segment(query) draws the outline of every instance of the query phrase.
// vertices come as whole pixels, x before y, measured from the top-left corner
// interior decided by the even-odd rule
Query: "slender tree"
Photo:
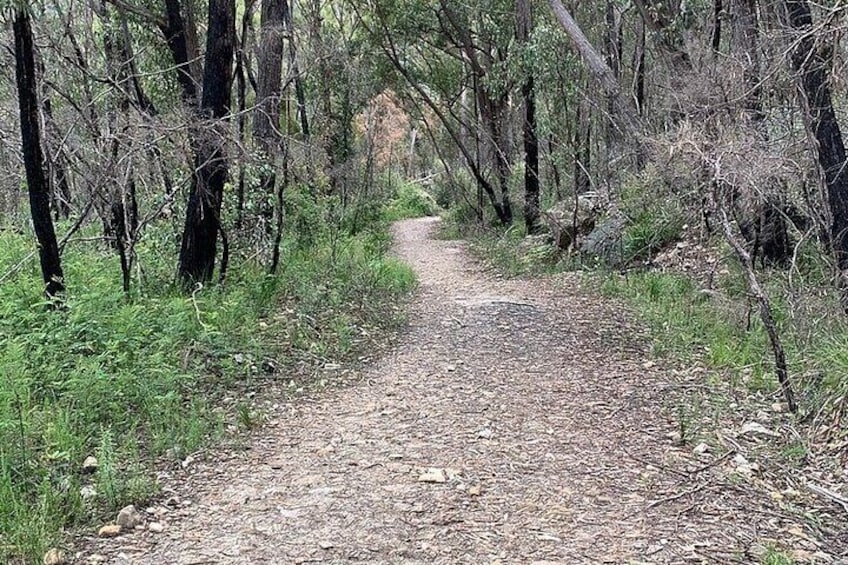
[[[827,60],[823,50],[817,48],[813,28],[813,22],[809,3],[805,0],[792,0],[786,2],[789,25],[798,35],[792,58],[793,64],[799,75],[810,128],[816,141],[816,152],[826,188],[832,224],[830,235],[839,274],[839,281],[843,297],[843,306],[848,312],[848,168],[846,164],[846,152],[838,121],[833,106],[831,90],[827,72]]]
[[[525,160],[525,173],[524,177],[525,193],[524,215],[526,230],[529,235],[538,231],[540,214],[539,147],[536,129],[536,110],[535,89],[533,72],[528,68],[521,88],[524,105],[523,136]],[[516,34],[519,42],[526,45],[529,43],[533,22],[530,0],[516,0]]]
[[[276,183],[276,167],[283,140],[280,130],[280,109],[282,89],[282,74],[285,0],[263,0],[261,8],[260,38],[258,44],[258,84],[256,109],[254,113],[254,136],[268,166],[260,175],[260,194],[264,201],[272,197]],[[263,208],[266,216],[270,218],[272,214],[272,207],[268,205]]]
[[[46,295],[53,300],[64,290],[64,278],[56,235],[50,211],[50,187],[46,175],[39,119],[39,107],[33,35],[29,11],[23,2],[16,6],[13,25],[16,80],[20,114],[20,123],[23,153],[31,215],[37,241],[41,268]]]

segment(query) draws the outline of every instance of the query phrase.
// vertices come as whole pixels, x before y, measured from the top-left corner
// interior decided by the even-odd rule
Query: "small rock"
[[[456,366],[452,364],[450,364],[446,366],[446,371],[449,372],[455,372],[456,370]]]
[[[319,542],[319,547],[321,547],[321,549],[328,550],[334,547],[335,546],[331,543],[327,541],[323,541]]]
[[[419,482],[430,483],[444,483],[448,480],[444,469],[438,468],[429,468],[420,475],[418,479]]]
[[[158,522],[151,522],[148,526],[148,530],[153,533],[162,533],[164,530],[164,526],[162,523]]]
[[[736,470],[740,473],[746,475],[751,476],[759,472],[759,465],[756,463],[750,463],[742,454],[738,454],[734,457],[733,461],[736,466]]]
[[[474,485],[470,487],[469,486],[468,493],[470,496],[479,496],[481,493],[481,487],[478,485]]]
[[[116,523],[120,528],[128,530],[134,528],[142,522],[142,517],[133,505],[129,505],[120,510],[116,519]]]
[[[788,405],[784,402],[779,402],[771,405],[771,408],[773,412],[780,413],[784,413],[788,411]]]
[[[108,538],[117,537],[121,532],[121,526],[112,524],[106,525],[100,528],[98,532],[98,536],[102,538]]]
[[[61,550],[56,548],[52,548],[47,551],[43,557],[42,561],[43,565],[63,565],[68,562],[65,553]]]
[[[701,442],[693,448],[693,453],[698,455],[702,455],[705,454],[710,451],[710,447],[707,443]]]
[[[99,464],[97,459],[92,456],[88,456],[84,461],[82,467],[82,472],[86,474],[91,474],[97,471]]]
[[[97,496],[97,492],[96,488],[92,485],[86,485],[80,488],[80,495],[83,500],[88,500],[93,498]]]
[[[779,437],[780,434],[770,430],[761,424],[757,422],[750,422],[745,424],[744,424],[741,430],[741,434],[763,435],[775,437]]]

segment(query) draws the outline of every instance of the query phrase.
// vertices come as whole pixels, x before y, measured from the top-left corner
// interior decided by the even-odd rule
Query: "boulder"
[[[561,249],[567,249],[573,246],[577,238],[588,234],[594,229],[599,213],[598,198],[596,193],[586,193],[577,196],[576,200],[561,201],[543,213],[545,221],[555,245]]]
[[[621,214],[613,214],[595,227],[581,242],[580,250],[582,254],[600,259],[612,265],[618,265],[624,261],[624,233],[628,223],[627,218]]]

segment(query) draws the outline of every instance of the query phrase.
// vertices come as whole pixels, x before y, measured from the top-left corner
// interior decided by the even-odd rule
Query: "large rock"
[[[582,254],[600,259],[612,265],[617,265],[625,261],[623,236],[628,222],[624,215],[618,213],[610,216],[595,227],[581,242],[580,250]]]
[[[141,524],[142,520],[142,516],[133,505],[129,505],[120,510],[116,519],[116,524],[125,530],[130,530]]]
[[[561,249],[567,249],[573,246],[577,238],[589,234],[594,229],[599,213],[598,198],[596,193],[585,193],[578,196],[576,200],[564,201],[559,202],[543,214],[547,226],[550,232],[555,245]]]

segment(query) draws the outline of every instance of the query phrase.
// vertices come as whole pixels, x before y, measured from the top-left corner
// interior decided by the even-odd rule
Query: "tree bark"
[[[224,139],[225,131],[220,122],[230,111],[233,72],[232,65],[234,52],[235,0],[210,0],[201,112],[202,116],[211,120],[211,124],[199,124],[192,136],[192,143],[195,155],[195,170],[188,202],[179,260],[178,277],[184,287],[210,281],[213,277],[217,248],[217,241],[221,228],[220,218],[223,190],[228,174],[228,165],[225,153]]]
[[[799,35],[792,56],[793,65],[799,76],[810,127],[817,143],[816,151],[827,191],[832,224],[830,235],[839,274],[839,286],[842,292],[842,306],[848,312],[848,172],[845,147],[832,102],[831,88],[827,74],[827,59],[816,46],[813,34],[813,23],[809,3],[805,0],[786,1],[789,25]]]
[[[300,119],[301,132],[306,140],[310,139],[310,129],[306,106],[305,89],[301,72],[299,68],[292,16],[294,2],[290,6],[287,0],[282,0],[283,13],[283,17],[288,38],[288,48],[290,63],[294,81],[298,111]]]
[[[734,49],[742,59],[745,108],[748,117],[757,127],[764,119],[762,104],[762,91],[760,73],[759,23],[757,13],[757,0],[734,0],[733,11],[734,41]]]
[[[532,69],[525,69],[526,76],[521,89],[524,105],[523,138],[525,161],[524,183],[525,187],[524,217],[527,234],[534,234],[539,230],[540,207],[539,159],[539,147],[536,129],[536,107],[534,77]],[[532,7],[529,0],[516,0],[517,29],[517,40],[524,45],[528,44],[533,27]]]
[[[192,56],[189,49],[186,27],[182,14],[182,8],[180,0],[165,0],[166,14],[165,22],[159,26],[165,38],[166,43],[176,66],[177,80],[180,85],[183,99],[187,106],[191,108],[196,107],[198,95],[197,83],[192,72]]]
[[[262,210],[264,216],[270,220],[273,215],[273,207],[272,203],[276,181],[276,162],[280,152],[283,139],[280,133],[280,109],[282,86],[282,73],[284,26],[284,5],[288,0],[263,0],[261,9],[260,32],[258,55],[258,84],[256,109],[254,113],[254,136],[268,167],[261,172],[259,182],[259,195],[263,200]]]
[[[44,156],[42,152],[34,45],[30,16],[25,6],[21,5],[16,10],[13,25],[16,80],[19,104],[22,145],[31,215],[38,246],[40,264],[47,297],[55,300],[64,289],[64,279],[57,240],[50,210],[50,191],[44,168]]]
[[[724,16],[723,0],[714,0],[714,21],[711,39],[712,50],[717,53],[720,52],[722,33],[722,23]]]
[[[613,71],[605,62],[603,58],[591,44],[579,26],[560,0],[549,0],[549,4],[555,15],[560,25],[572,41],[590,73],[593,79],[610,99],[614,114],[615,122],[625,136],[632,142],[638,142],[641,138],[642,127],[633,110],[623,95],[619,82]]]

